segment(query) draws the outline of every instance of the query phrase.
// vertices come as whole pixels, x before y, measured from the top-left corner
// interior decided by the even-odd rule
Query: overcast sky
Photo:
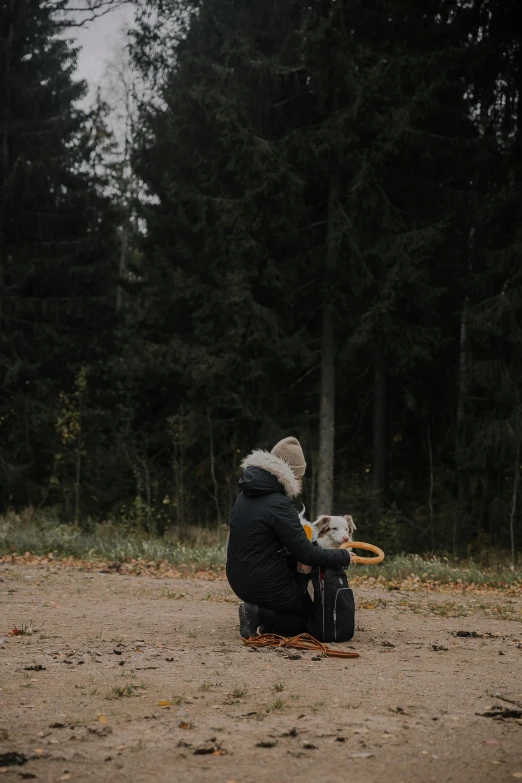
[[[77,36],[78,42],[82,48],[79,55],[78,70],[78,76],[89,83],[89,102],[92,98],[93,94],[103,77],[107,65],[114,57],[117,50],[121,45],[123,30],[133,22],[133,11],[131,7],[124,6],[102,17],[83,28],[73,29],[72,33]]]

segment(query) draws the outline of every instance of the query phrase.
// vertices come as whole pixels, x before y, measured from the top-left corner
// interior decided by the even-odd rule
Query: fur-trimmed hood
[[[264,470],[275,476],[282,486],[286,495],[291,498],[297,497],[301,490],[299,481],[294,475],[290,465],[283,460],[268,451],[260,450],[255,450],[243,460],[240,467],[244,470],[250,467],[259,468]]]

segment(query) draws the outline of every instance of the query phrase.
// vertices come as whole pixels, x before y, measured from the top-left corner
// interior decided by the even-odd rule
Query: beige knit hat
[[[306,469],[306,464],[302,448],[298,440],[294,437],[290,436],[283,439],[276,444],[270,452],[284,461],[290,466],[295,477],[298,478],[304,476]]]

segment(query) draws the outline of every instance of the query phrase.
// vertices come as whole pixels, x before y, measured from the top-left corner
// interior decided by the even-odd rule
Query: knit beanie
[[[298,478],[304,476],[306,469],[306,464],[302,448],[298,440],[294,437],[289,436],[283,439],[276,444],[270,452],[284,461],[290,466],[295,477]]]

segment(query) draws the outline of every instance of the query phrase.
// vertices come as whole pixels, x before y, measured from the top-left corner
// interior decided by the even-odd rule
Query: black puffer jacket
[[[345,550],[325,550],[312,545],[307,538],[295,507],[290,499],[299,493],[299,485],[287,463],[267,452],[255,451],[243,462],[244,472],[239,482],[241,491],[235,503],[231,518],[226,571],[231,588],[242,600],[273,608],[286,605],[295,591],[295,579],[284,558],[289,554],[298,561],[306,565],[323,567],[346,568],[350,562],[350,553]]]

